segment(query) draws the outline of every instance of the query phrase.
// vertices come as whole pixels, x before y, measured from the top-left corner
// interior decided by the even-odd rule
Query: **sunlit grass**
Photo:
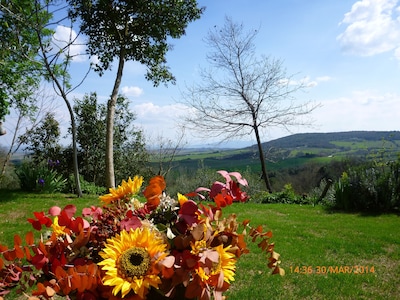
[[[319,207],[277,204],[257,204],[245,203],[225,208],[224,214],[237,213],[239,220],[250,219],[252,225],[262,225],[274,232],[275,251],[281,253],[282,265],[286,272],[284,277],[270,275],[265,258],[255,245],[250,244],[251,253],[242,256],[237,266],[236,278],[228,294],[229,300],[248,299],[256,300],[273,299],[396,299],[400,293],[400,236],[398,232],[400,217],[393,214],[387,214],[374,216],[357,214],[330,213]],[[38,194],[30,194],[2,191],[0,195],[0,243],[11,245],[15,233],[22,234],[31,229],[31,225],[25,220],[35,211],[43,211],[54,205],[63,206],[72,203],[78,207],[78,211],[91,205],[100,205],[96,196],[77,198],[73,195],[58,194],[54,195]],[[340,267],[364,267],[364,274],[359,274],[339,272]],[[337,266],[338,273],[316,274],[318,270],[330,266],[334,271]],[[373,266],[374,272],[370,272]]]

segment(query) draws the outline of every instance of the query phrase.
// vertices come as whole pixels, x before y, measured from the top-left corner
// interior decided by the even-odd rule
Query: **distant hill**
[[[359,146],[361,142],[366,142],[366,146],[370,142],[379,142],[383,144],[385,143],[395,143],[397,146],[400,139],[400,131],[351,131],[347,132],[340,132],[318,133],[304,133],[296,134],[270,141],[262,144],[266,148],[283,148],[290,149],[299,147],[306,148],[314,148],[333,149],[338,147],[338,142],[346,143],[357,143]],[[253,148],[257,146],[255,145],[250,147]]]

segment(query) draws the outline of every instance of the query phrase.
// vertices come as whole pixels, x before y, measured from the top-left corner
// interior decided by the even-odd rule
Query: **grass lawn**
[[[225,209],[225,213],[237,213],[240,220],[251,219],[253,225],[264,225],[274,233],[275,250],[281,254],[282,266],[287,274],[283,277],[270,275],[264,257],[254,244],[250,245],[251,253],[242,256],[238,263],[236,279],[227,295],[229,300],[248,299],[256,300],[273,299],[400,299],[400,236],[399,232],[400,216],[392,214],[374,216],[357,214],[331,213],[327,212],[321,207],[274,204],[235,204]],[[79,211],[84,207],[100,204],[96,197],[77,198],[73,195],[57,195],[27,194],[16,192],[0,191],[0,243],[11,245],[14,233],[24,233],[32,228],[26,219],[32,216],[32,212],[45,210],[54,205],[64,206],[69,203],[75,204]]]

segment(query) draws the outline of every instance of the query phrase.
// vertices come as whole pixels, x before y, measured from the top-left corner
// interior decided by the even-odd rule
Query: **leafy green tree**
[[[47,113],[42,121],[36,128],[29,130],[23,135],[20,137],[21,143],[26,145],[26,149],[32,158],[34,162],[38,164],[44,161],[50,160],[55,161],[59,160],[60,158],[61,147],[59,143],[60,135],[60,131],[59,122],[55,118],[54,113]]]
[[[41,66],[36,59],[39,47],[39,41],[31,20],[27,20],[26,15],[30,14],[34,8],[34,3],[30,0],[19,0],[17,1],[3,0],[0,3],[0,38],[2,42],[0,49],[0,120],[4,120],[5,116],[9,113],[9,106],[14,104],[20,109],[24,108],[24,104],[23,100],[28,99],[39,84],[42,72]],[[43,21],[48,21],[49,17],[42,14]],[[49,35],[49,32],[41,31],[44,36]],[[24,109],[32,109],[31,104]]]
[[[77,54],[71,52],[71,47],[76,41],[76,37],[71,34],[68,41],[63,41],[61,44],[53,38],[56,26],[68,27],[68,21],[67,2],[54,0],[2,0],[1,5],[1,19],[0,35],[6,46],[0,49],[0,62],[5,68],[7,74],[1,76],[0,89],[0,117],[10,100],[9,92],[14,90],[14,86],[31,86],[31,80],[35,83],[41,79],[51,82],[57,95],[61,97],[66,105],[71,119],[74,173],[76,189],[78,196],[82,195],[80,187],[77,155],[75,123],[72,106],[69,100],[69,93],[82,83],[87,74],[83,76],[82,81],[73,87],[68,71],[69,65]],[[72,32],[73,24],[69,23],[69,28]],[[88,66],[88,73],[91,68]]]
[[[97,56],[99,61],[95,69],[101,74],[110,68],[113,61],[117,61],[117,70],[114,84],[110,99],[107,105],[106,161],[106,169],[107,187],[115,186],[114,162],[113,153],[113,141],[115,110],[125,62],[131,60],[137,61],[148,67],[146,78],[153,82],[155,86],[162,82],[166,83],[175,80],[166,64],[166,53],[171,47],[167,41],[169,37],[178,38],[183,35],[188,24],[196,19],[200,18],[203,8],[198,8],[196,0],[185,0],[181,1],[171,0],[160,1],[156,0],[140,0],[136,1],[118,0],[112,2],[104,0],[68,0],[71,6],[70,15],[81,19],[81,31],[88,36],[88,53],[92,56]]]
[[[74,108],[77,124],[77,141],[80,147],[81,168],[81,172],[86,180],[103,186],[105,183],[105,155],[106,139],[105,139],[107,110],[105,104],[98,104],[96,92],[89,95],[85,95],[82,100],[76,98]],[[145,146],[143,134],[132,125],[136,115],[129,110],[129,102],[127,98],[120,96],[117,99],[116,114],[114,130],[114,154],[116,170],[116,177],[119,183],[123,179],[141,173],[147,164],[148,160],[148,155]]]

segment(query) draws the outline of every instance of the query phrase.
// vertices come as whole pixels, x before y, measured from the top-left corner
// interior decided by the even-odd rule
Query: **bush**
[[[106,188],[102,186],[98,186],[94,183],[89,182],[85,180],[84,179],[82,175],[80,175],[80,182],[81,190],[83,194],[94,195],[101,195],[107,192]],[[74,175],[70,175],[67,182],[66,187],[66,191],[72,193],[76,193],[75,179]]]
[[[20,181],[21,190],[30,192],[34,191],[39,192],[45,192],[50,193],[59,192],[64,190],[67,182],[62,175],[59,175],[55,169],[53,164],[51,165],[47,162],[42,162],[37,164],[32,161],[27,160],[22,163],[16,170],[17,175]]]
[[[305,195],[300,195],[296,194],[291,184],[290,184],[285,184],[283,189],[281,192],[269,193],[265,191],[258,193],[251,197],[250,201],[257,203],[273,203],[296,204],[312,204],[313,200]]]
[[[384,164],[366,164],[361,167],[349,170],[343,173],[341,177],[335,185],[335,204],[333,208],[348,211],[359,211],[382,212],[400,208],[400,158],[396,161],[391,161]]]

